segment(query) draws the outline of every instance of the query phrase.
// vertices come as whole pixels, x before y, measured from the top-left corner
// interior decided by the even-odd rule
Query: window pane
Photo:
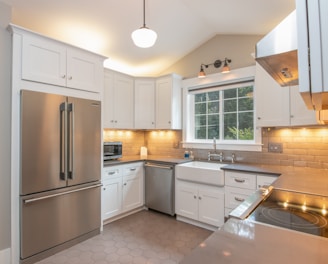
[[[248,87],[244,87],[238,88],[238,97],[253,97],[253,86],[246,86]]]
[[[219,113],[219,102],[217,101],[215,102],[209,102],[208,105],[208,114]]]
[[[199,116],[195,116],[195,125],[196,127],[201,126],[206,126],[206,115],[197,115]]]
[[[253,120],[254,122],[253,116],[253,112],[246,112],[242,113],[239,113],[239,132],[238,139],[241,140],[253,140],[254,138],[254,128],[253,130],[254,125]]]
[[[211,125],[215,125],[219,126],[220,122],[220,120],[219,115],[209,115],[208,118],[208,123],[209,127]]]
[[[216,92],[209,92],[208,95],[208,100],[211,101],[217,100],[215,101],[219,100],[219,91],[214,91]]]
[[[225,114],[227,112],[236,112],[237,110],[237,101],[236,99],[232,99],[230,100],[224,100],[224,110]]]
[[[236,98],[237,96],[237,88],[233,88],[235,89],[230,89],[222,91],[224,92],[223,98],[225,99],[230,98]]]
[[[219,126],[209,126],[208,129],[208,139],[213,139],[214,137],[216,138],[220,138],[219,131]]]
[[[195,94],[195,102],[205,102],[206,100],[206,93],[203,93],[199,94]]]
[[[206,139],[206,127],[195,127],[195,139]]]
[[[233,139],[237,139],[237,134],[235,130],[237,127],[237,114],[235,113],[230,113],[228,114],[224,114],[224,139],[232,140]]]
[[[196,116],[198,114],[206,114],[206,102],[202,103],[196,103],[195,106],[195,112]]]
[[[239,109],[237,110],[242,111],[253,110],[254,108],[253,103],[253,99],[252,97],[250,98],[240,98],[239,100],[238,107]]]

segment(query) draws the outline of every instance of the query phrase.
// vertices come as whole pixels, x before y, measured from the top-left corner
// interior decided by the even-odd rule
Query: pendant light
[[[151,47],[155,44],[157,37],[157,36],[156,32],[146,27],[145,20],[145,0],[143,0],[143,26],[136,30],[132,32],[131,36],[133,41],[136,46],[143,48],[147,48]]]

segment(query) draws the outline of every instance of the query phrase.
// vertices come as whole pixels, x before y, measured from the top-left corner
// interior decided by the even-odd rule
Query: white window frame
[[[190,91],[204,89],[204,92],[212,87],[232,84],[254,81],[255,77],[255,66],[251,66],[243,68],[236,69],[224,74],[222,73],[208,75],[206,78],[200,79],[198,78],[186,79],[182,81],[183,103],[183,140],[182,145],[184,148],[213,149],[213,140],[194,140],[189,137],[188,139],[188,132],[194,133],[194,105]],[[256,151],[262,151],[261,134],[261,129],[256,127],[254,129],[254,141],[237,141],[233,140],[217,141],[216,144],[217,149],[224,150]],[[254,125],[255,123],[256,110],[255,107],[255,85],[253,85],[254,103]]]

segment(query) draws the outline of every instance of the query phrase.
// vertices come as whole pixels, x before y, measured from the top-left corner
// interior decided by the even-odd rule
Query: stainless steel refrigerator
[[[21,90],[21,147],[20,208],[20,236],[21,241],[20,245],[21,263],[33,263],[68,246],[92,236],[100,232],[101,217],[100,206],[101,152],[101,106],[99,101],[89,100],[31,91]]]

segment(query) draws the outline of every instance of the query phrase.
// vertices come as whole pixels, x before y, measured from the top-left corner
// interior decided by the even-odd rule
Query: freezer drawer
[[[70,240],[77,238],[82,235],[100,228],[101,219],[100,202],[100,184],[97,184],[77,189],[71,188],[59,193],[47,193],[42,196],[35,197],[31,196],[25,196],[21,197],[21,259],[25,259],[59,245]]]

